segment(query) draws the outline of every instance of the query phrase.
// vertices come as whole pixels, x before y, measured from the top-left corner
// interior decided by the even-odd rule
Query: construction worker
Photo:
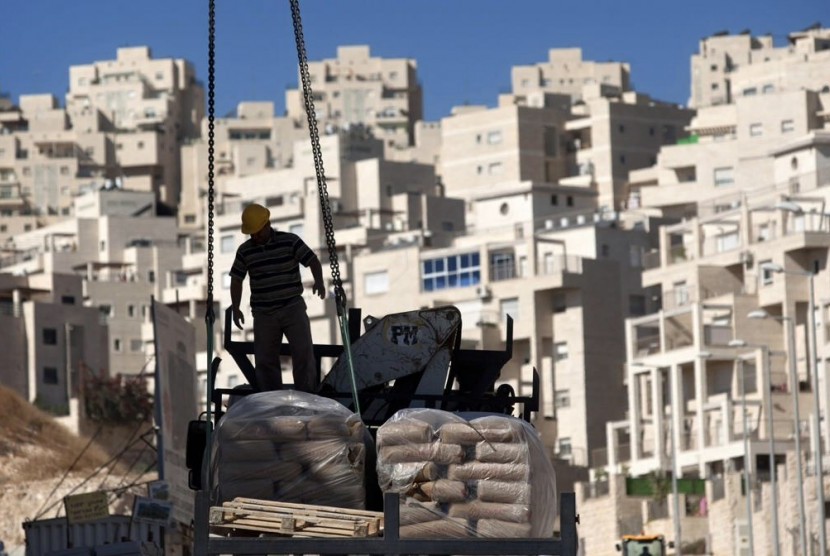
[[[321,265],[315,253],[295,234],[277,231],[270,226],[270,210],[258,204],[250,204],[243,210],[241,231],[251,237],[238,248],[230,273],[233,323],[241,330],[244,317],[240,308],[242,284],[247,274],[250,278],[250,303],[254,321],[255,370],[259,389],[263,391],[281,389],[280,347],[284,333],[290,347],[295,389],[307,392],[315,392],[318,379],[307,307],[302,297],[303,292],[299,264],[310,268],[314,281],[312,291],[322,299],[326,296]]]

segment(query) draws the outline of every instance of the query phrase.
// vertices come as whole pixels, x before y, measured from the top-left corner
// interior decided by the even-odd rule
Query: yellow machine
[[[666,543],[663,535],[624,535],[619,543],[616,544],[616,548],[625,556],[666,556]]]

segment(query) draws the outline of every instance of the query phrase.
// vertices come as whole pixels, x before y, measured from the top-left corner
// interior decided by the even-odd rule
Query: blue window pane
[[[471,277],[469,272],[463,272],[459,274],[459,285],[462,287],[468,286],[472,284],[471,281]]]
[[[452,274],[448,275],[448,281],[449,287],[457,287],[458,285],[458,275],[456,274]]]
[[[480,282],[480,272],[475,270],[472,274],[472,283],[475,284],[479,284]]]
[[[471,255],[472,261],[472,266],[479,266],[480,264],[480,260],[479,253],[474,253]]]
[[[469,267],[469,255],[465,254],[464,254],[460,256],[460,260],[461,268],[465,268]]]
[[[425,261],[424,262],[424,274],[429,274],[433,272],[433,261],[431,260],[427,260]]]
[[[447,287],[446,284],[446,279],[444,276],[440,276],[435,278],[435,289],[443,289]]]
[[[424,279],[423,282],[423,290],[426,291],[433,291],[433,279],[429,278],[431,279]]]
[[[445,267],[445,263],[444,259],[436,259],[434,269],[435,267],[435,272],[443,272]]]
[[[453,271],[456,270],[457,266],[457,257],[453,256],[447,259],[447,267],[449,271]]]

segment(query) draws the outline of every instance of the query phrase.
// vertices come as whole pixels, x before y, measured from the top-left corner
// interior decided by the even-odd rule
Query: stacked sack
[[[517,538],[552,536],[556,512],[555,474],[538,433],[526,422],[506,415],[486,415],[466,419],[460,415],[433,409],[403,409],[377,430],[378,455],[377,468],[381,489],[385,492],[397,492],[400,496],[400,537],[405,538],[445,538],[468,537]]]
[[[365,509],[364,474],[367,436],[361,419],[336,401],[297,391],[272,391],[248,395],[233,403],[217,426],[212,448],[211,469],[217,504],[240,497],[286,502]]]

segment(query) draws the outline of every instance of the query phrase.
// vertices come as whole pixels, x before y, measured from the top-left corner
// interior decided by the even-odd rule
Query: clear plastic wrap
[[[218,423],[212,446],[211,469],[216,504],[238,497],[359,509],[365,509],[365,465],[367,448],[374,451],[361,419],[338,402],[303,392],[287,390],[251,394],[236,401]]]
[[[537,432],[528,422],[509,416],[494,414],[457,414],[435,409],[403,409],[377,430],[378,458],[377,465],[378,478],[382,492],[397,492],[400,496],[401,538],[453,538],[476,537],[503,538],[552,537],[556,515],[555,472]]]

